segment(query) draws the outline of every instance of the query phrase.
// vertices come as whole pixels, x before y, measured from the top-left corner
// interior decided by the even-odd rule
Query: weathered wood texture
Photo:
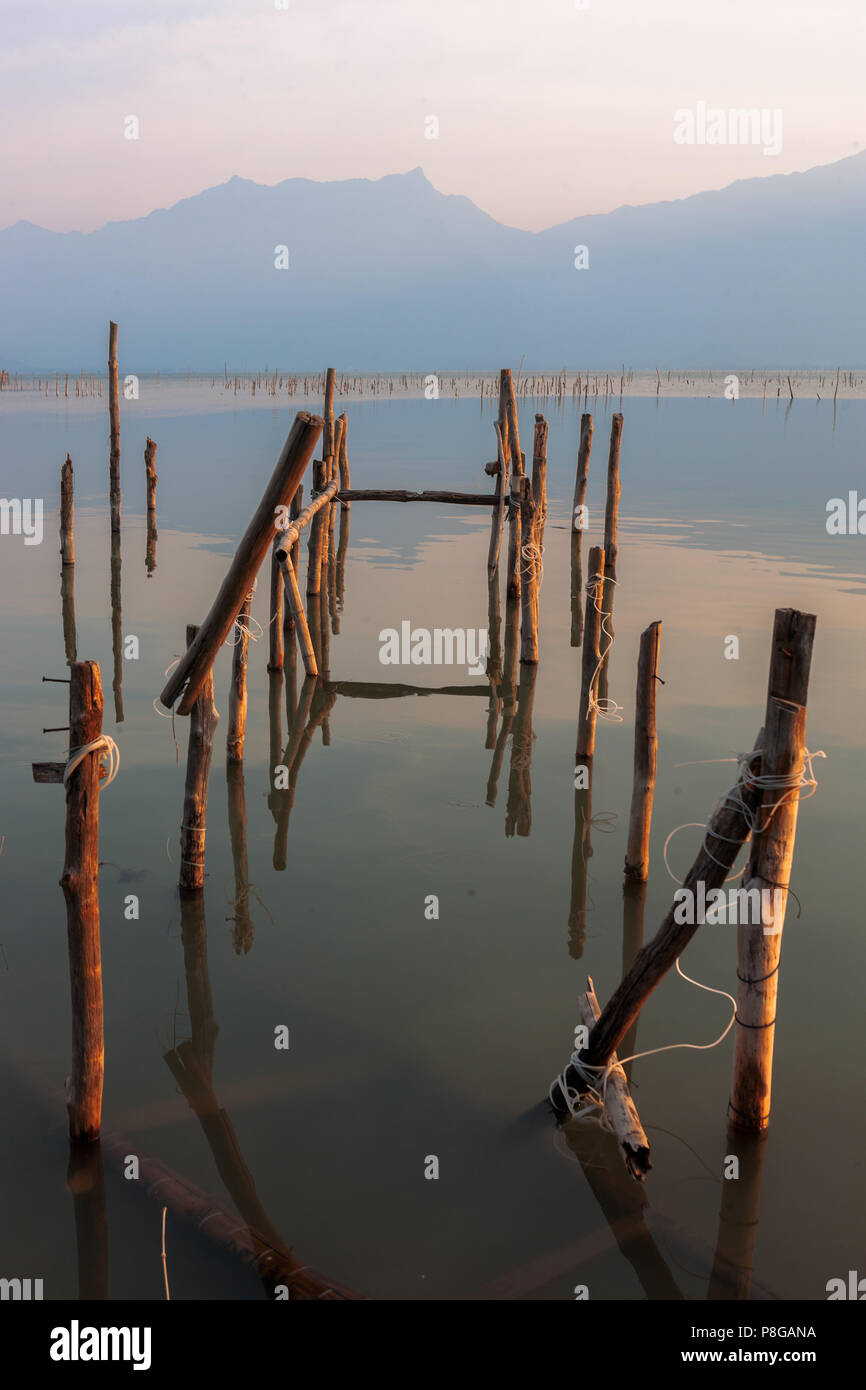
[[[74,566],[74,482],[72,461],[68,453],[61,469],[60,488],[60,517],[61,557],[63,566]]]
[[[337,490],[337,500],[342,502],[361,501],[422,502],[452,503],[470,505],[493,506],[497,505],[497,493],[465,493],[452,491],[432,490],[419,493],[405,490],[363,489],[341,489]]]
[[[307,676],[318,676],[318,665],[314,647],[303,604],[298,587],[294,569],[287,554],[280,560],[280,570],[283,580],[286,599],[292,614],[295,632]]]
[[[629,1174],[638,1182],[644,1182],[648,1171],[652,1168],[650,1144],[630,1094],[627,1077],[614,1052],[609,1059],[611,1065],[604,1086],[604,1106],[617,1139]],[[587,977],[587,991],[578,997],[578,1010],[581,1021],[591,1031],[601,1014],[592,979]]]
[[[247,529],[208,616],[200,627],[195,641],[168,680],[160,696],[161,704],[170,709],[183,690],[177,713],[188,714],[194,705],[219,649],[230,631],[246,594],[252,586],[272,539],[278,508],[288,506],[300,482],[322,430],[322,420],[303,412],[298,412],[261,501]]]
[[[181,824],[179,885],[182,890],[200,891],[204,886],[206,825],[208,786],[215,731],[220,718],[214,704],[213,668],[209,668],[202,683],[191,713],[188,740],[188,750],[182,825]],[[187,629],[187,651],[191,648],[200,629],[191,624]]]
[[[761,910],[758,923],[738,923],[738,980],[733,1075],[729,1112],[730,1124],[744,1131],[759,1134],[767,1128],[770,1118],[775,1021],[777,1012],[781,945],[792,868],[800,794],[799,784],[788,788],[765,788],[743,889],[760,894]],[[805,758],[806,703],[816,620],[812,614],[786,609],[776,611],[772,643],[762,775],[800,784]]]
[[[104,1064],[103,1003],[98,879],[100,750],[89,753],[69,775],[66,786],[65,860],[60,882],[66,903],[72,1026],[72,1065],[66,1088],[70,1139],[77,1141],[95,1140],[100,1133]],[[94,661],[73,664],[70,687],[70,756],[100,738],[102,732],[103,696],[99,667]]]
[[[250,611],[252,598],[252,590],[247,595],[238,614],[232,658],[232,670],[229,697],[226,757],[229,763],[237,763],[243,760],[247,710],[247,677]]]
[[[604,550],[599,547],[591,547],[589,554],[589,559],[583,644],[576,755],[576,762],[591,760],[594,755],[597,710],[596,699],[600,658],[601,606],[605,565]]]
[[[617,538],[618,516],[621,486],[619,468],[623,423],[623,416],[616,412],[612,417],[608,465],[604,539],[605,561],[606,572],[610,572],[615,565],[617,554]]]
[[[639,651],[636,690],[634,746],[634,774],[625,863],[625,877],[637,881],[646,881],[649,869],[649,842],[657,764],[656,696],[661,630],[661,622],[655,621],[641,635]]]
[[[675,903],[670,909],[653,940],[643,947],[632,966],[604,1008],[581,1057],[586,1064],[601,1067],[605,1065],[636,1018],[649,996],[686,947],[700,924],[675,922]],[[701,848],[682,885],[693,893],[699,881],[703,881],[707,893],[721,886],[750,833],[750,822],[759,803],[760,793],[751,782],[745,781],[731,789],[714,813],[704,836]],[[760,760],[758,756],[753,761],[752,771],[757,771]]]
[[[121,491],[120,478],[120,445],[117,341],[118,327],[116,323],[109,322],[109,350],[108,357],[110,436],[109,471],[111,526],[112,530],[119,530],[120,524]]]

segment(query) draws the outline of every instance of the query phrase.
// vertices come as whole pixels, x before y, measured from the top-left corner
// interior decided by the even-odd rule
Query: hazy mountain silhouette
[[[94,233],[54,233],[22,221],[0,233],[0,365],[8,369],[103,368],[109,317],[121,323],[121,371],[222,370],[222,365],[305,369],[336,361],[345,371],[489,368],[525,357],[528,368],[601,366],[862,365],[864,308],[863,230],[866,211],[866,152],[802,173],[739,181],[718,192],[579,218],[535,235],[499,224],[466,198],[437,193],[420,168],[399,176],[328,183],[293,178],[269,188],[238,177],[141,219],[109,224]],[[274,269],[275,247],[289,246],[290,269]],[[577,245],[588,246],[589,269],[573,268]]]

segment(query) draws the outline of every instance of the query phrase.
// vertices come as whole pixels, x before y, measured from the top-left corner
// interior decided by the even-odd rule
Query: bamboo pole
[[[744,885],[745,892],[760,892],[760,923],[738,923],[738,990],[732,1089],[729,1107],[730,1124],[749,1133],[761,1133],[767,1128],[770,1118],[774,1037],[782,938],[793,859],[800,791],[805,759],[806,700],[816,619],[813,615],[791,610],[776,610],[768,694],[762,775],[794,783],[789,789],[765,788]],[[779,691],[791,691],[796,698],[788,698]]]
[[[65,861],[60,882],[66,903],[72,1026],[72,1066],[66,1089],[70,1140],[93,1141],[100,1133],[104,1063],[103,1005],[98,874],[99,848],[99,750],[93,750],[69,773],[66,785]],[[72,756],[100,738],[102,731],[103,697],[99,666],[94,662],[81,662],[70,667],[70,752]]]
[[[245,598],[238,615],[232,658],[232,673],[229,696],[227,743],[227,763],[239,763],[243,760],[247,707],[247,675],[249,632],[249,620],[252,597],[252,590]]]
[[[625,878],[643,883],[648,878],[650,829],[657,767],[656,692],[661,630],[661,622],[655,621],[641,634],[636,689],[634,751],[634,775],[625,862]]]
[[[617,539],[618,513],[621,487],[619,473],[619,465],[623,423],[623,416],[616,412],[612,417],[608,464],[604,538],[605,562],[605,573],[611,573],[614,569],[617,556]]]
[[[75,562],[74,549],[74,482],[72,461],[68,452],[61,470],[60,493],[60,515],[61,557],[63,566],[73,566]]]
[[[287,555],[279,562],[286,595],[293,617],[298,644],[307,676],[318,676],[318,667],[314,646],[293,568]]]
[[[246,593],[250,590],[269,546],[278,508],[288,505],[300,482],[322,429],[322,421],[303,412],[298,412],[273,473],[205,622],[200,627],[195,641],[170,677],[159,698],[165,708],[171,708],[183,690],[177,713],[189,713],[211,669],[217,652],[231,629]]]
[[[121,501],[120,468],[119,396],[118,387],[117,338],[118,328],[116,322],[110,321],[109,328],[109,344],[108,365],[109,387],[110,443],[109,463],[111,526],[112,531],[119,530]]]
[[[584,636],[583,640],[581,686],[578,716],[578,729],[575,759],[577,763],[590,762],[594,755],[597,708],[597,678],[600,661],[601,605],[605,567],[605,554],[601,547],[592,547],[589,553],[589,578],[587,586]]]
[[[275,533],[270,559],[269,610],[269,652],[267,666],[268,671],[282,670],[284,661],[284,639],[286,626],[294,621],[287,611],[285,623],[283,613],[283,583],[278,552],[282,544],[282,531],[278,529]]]
[[[330,499],[326,494],[332,484],[328,484],[326,463],[318,460],[313,463],[313,483],[314,501],[320,497],[324,499],[322,506],[317,508],[311,522],[308,551],[306,591],[308,597],[321,594],[321,576],[324,541],[323,528],[327,525],[324,507]]]
[[[181,828],[181,857],[179,883],[181,890],[202,891],[204,882],[206,820],[208,784],[215,730],[220,718],[214,704],[213,671],[209,668],[191,711],[183,817]],[[200,629],[191,624],[187,628],[187,650],[190,650]]]

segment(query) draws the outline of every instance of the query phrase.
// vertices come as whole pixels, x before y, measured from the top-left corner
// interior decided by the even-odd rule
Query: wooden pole
[[[311,635],[296,579],[294,569],[288,555],[284,555],[280,563],[280,568],[283,578],[286,595],[292,614],[299,647],[307,676],[318,676],[318,667]]]
[[[86,1143],[70,1142],[67,1175],[67,1189],[72,1196],[75,1222],[78,1277],[78,1296],[80,1301],[103,1300],[108,1299],[108,1257],[109,1249],[106,1193],[100,1141]]]
[[[509,462],[508,453],[505,447],[500,423],[496,421],[494,425],[497,440],[498,470],[496,481],[495,506],[491,526],[491,534],[488,555],[488,578],[492,579],[497,572],[508,493],[509,475]]]
[[[331,481],[331,470],[334,464],[336,450],[334,408],[333,402],[334,398],[335,370],[332,366],[326,369],[324,412],[323,459],[327,468],[327,481]]]
[[[61,557],[63,566],[73,566],[75,562],[74,549],[74,487],[73,468],[70,455],[67,453],[66,459],[61,469],[60,494],[60,513]]]
[[[109,328],[109,344],[108,365],[109,387],[110,441],[109,472],[110,476],[110,494],[111,530],[119,530],[121,501],[120,466],[119,398],[118,385],[117,340],[118,329],[116,322],[110,321]]]
[[[746,1135],[731,1124],[727,1134],[726,1153],[738,1158],[739,1168],[736,1178],[723,1178],[716,1250],[707,1293],[707,1300],[727,1300],[746,1301],[750,1297],[759,1215],[762,1171],[767,1146],[765,1136]]]
[[[521,474],[513,472],[511,478],[511,488],[508,507],[509,539],[506,579],[506,593],[508,598],[519,599],[521,590],[521,564],[522,536],[520,498],[520,482]]]
[[[506,368],[501,378],[504,384],[506,417],[508,426],[508,445],[510,452],[511,470],[514,475],[521,475],[525,472],[523,456],[521,452],[519,434],[517,412],[511,370]]]
[[[185,793],[181,831],[181,857],[179,883],[181,890],[202,891],[204,882],[205,844],[208,783],[213,750],[214,733],[220,718],[214,704],[213,670],[209,667],[192,709],[189,730]],[[191,624],[187,629],[187,652],[191,649],[200,630]]]
[[[583,955],[587,927],[586,905],[588,878],[588,862],[593,854],[591,841],[592,819],[592,779],[593,767],[591,759],[586,765],[585,785],[576,786],[574,792],[574,830],[571,865],[571,891],[569,915],[569,954],[575,960],[580,960]]]
[[[699,926],[698,922],[676,922],[678,904],[670,909],[656,935],[639,953],[633,965],[603,1010],[580,1058],[589,1065],[603,1067],[617,1048],[651,993],[686,947]],[[737,784],[723,799],[711,818],[699,852],[682,886],[694,894],[698,882],[703,882],[706,892],[721,887],[743,845],[749,837],[751,820],[759,805],[760,794],[751,781],[746,780]],[[760,759],[756,755],[751,771],[756,771]]]
[[[605,553],[600,547],[592,547],[589,553],[589,577],[587,587],[584,636],[583,640],[581,686],[578,717],[578,729],[575,759],[577,763],[592,761],[594,750],[597,711],[596,702],[598,669],[600,664],[601,604],[605,567]]]
[[[170,709],[183,690],[178,709],[179,714],[189,714],[211,669],[217,652],[231,629],[244,598],[251,588],[271,541],[278,508],[288,505],[298,486],[321,433],[322,421],[303,412],[298,412],[272,476],[238,549],[208,616],[198,631],[196,639],[170,677],[160,696],[161,704]]]
[[[634,751],[634,775],[625,863],[625,878],[644,883],[648,876],[650,831],[657,766],[656,693],[661,631],[661,622],[655,621],[641,634],[636,689]]]
[[[495,806],[498,789],[498,782],[508,738],[514,723],[516,703],[518,656],[518,621],[519,603],[513,599],[507,599],[506,606],[503,671],[499,694],[502,701],[502,721],[496,742],[486,792],[486,805]],[[474,687],[461,687],[469,691]]]
[[[570,645],[578,648],[581,644],[583,621],[582,540],[585,527],[584,510],[593,433],[593,416],[585,412],[581,418],[580,438],[572,512],[571,547],[571,622]]]
[[[522,541],[520,559],[521,629],[521,663],[538,663],[538,640],[540,549],[538,535],[536,507],[528,479],[524,476],[517,480],[520,485],[520,520]]]
[[[540,547],[546,519],[547,503],[546,483],[547,461],[547,446],[549,426],[543,414],[536,414],[533,448],[532,483],[532,496],[535,514],[536,544]]]
[[[765,787],[743,889],[760,894],[759,922],[738,923],[738,990],[733,1075],[729,1113],[730,1124],[749,1133],[762,1133],[769,1125],[772,1079],[772,1066],[782,938],[793,859],[800,791],[805,759],[806,700],[816,619],[813,615],[791,610],[776,610],[768,695],[762,774],[794,785]],[[778,691],[791,691],[798,699],[779,695]]]
[[[630,1094],[626,1075],[614,1052],[610,1059],[611,1069],[606,1078],[604,1098],[604,1106],[616,1137],[629,1174],[638,1182],[644,1182],[648,1171],[652,1168],[649,1142]],[[582,1023],[591,1030],[598,1021],[600,1010],[592,979],[588,976],[586,993],[578,997],[578,1011]]]
[[[227,743],[227,763],[240,763],[243,759],[247,706],[247,675],[249,632],[249,618],[253,591],[249,591],[243,603],[237,618],[236,637],[232,657],[232,673],[229,696]]]
[[[122,561],[120,524],[116,528],[112,525],[110,535],[110,599],[113,659],[113,672],[112,687],[115,710],[115,721],[120,724],[124,719],[124,713],[122,691],[123,669],[122,596]]]
[[[283,611],[283,584],[278,553],[283,541],[282,530],[276,530],[270,558],[269,611],[269,652],[267,666],[268,671],[282,670],[284,660],[284,638],[286,625],[293,621],[288,613],[284,624]]]
[[[75,569],[74,565],[61,566],[61,610],[66,662],[69,666],[77,660],[77,642],[74,597],[74,579]]]
[[[349,463],[347,451],[347,442],[348,420],[345,412],[340,418],[342,425],[342,430],[338,460],[340,492],[345,493],[351,490],[351,480]],[[348,510],[351,502],[341,497],[341,510]]]
[[[623,416],[616,412],[612,417],[608,465],[604,539],[605,561],[606,573],[612,573],[617,557],[617,540],[618,512],[621,487],[619,473],[619,463],[623,424]]]
[[[327,523],[324,508],[329,498],[322,506],[316,510],[311,523],[308,550],[306,596],[318,596],[321,591],[321,580],[322,558],[324,541],[323,530]],[[328,484],[326,462],[316,460],[313,465],[313,493],[323,497]],[[319,499],[314,495],[314,501]]]
[[[342,615],[344,609],[345,595],[345,574],[350,535],[350,511],[348,503],[345,507],[341,506],[335,577],[336,601],[337,612]]]
[[[537,667],[528,663],[521,668],[519,681],[517,713],[514,719],[505,828],[505,836],[511,838],[515,833],[520,837],[528,837],[531,833],[531,763],[533,742],[532,719]]]
[[[100,750],[89,753],[68,776],[66,788],[65,862],[60,882],[66,901],[72,1025],[72,1067],[66,1090],[70,1140],[77,1141],[97,1140],[100,1131],[104,1065],[103,1006],[98,877],[99,845],[99,776]],[[103,698],[99,667],[95,662],[74,663],[70,673],[70,752],[73,757],[102,734]]]
[[[156,568],[156,543],[158,535],[156,524],[156,488],[158,477],[155,469],[156,443],[148,435],[144,455],[146,475],[147,511],[146,562],[146,572],[149,577]]]

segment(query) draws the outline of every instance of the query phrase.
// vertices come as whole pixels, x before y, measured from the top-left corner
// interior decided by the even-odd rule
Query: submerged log
[[[178,707],[178,714],[188,714],[194,705],[219,649],[230,631],[246,594],[251,588],[271,541],[279,508],[288,506],[301,480],[322,429],[322,419],[298,412],[261,501],[246,531],[208,616],[198,631],[196,639],[168,680],[159,698],[163,705],[170,709],[183,691]]]

